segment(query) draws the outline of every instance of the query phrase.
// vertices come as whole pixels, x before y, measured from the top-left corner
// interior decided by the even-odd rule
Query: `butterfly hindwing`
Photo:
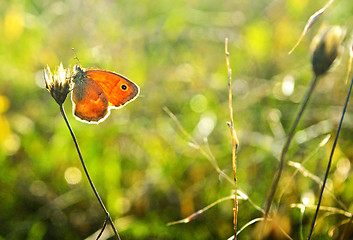
[[[74,115],[83,120],[89,122],[93,121],[94,122],[98,121],[103,118],[108,114],[108,101],[99,85],[91,79],[87,79],[80,83],[76,83],[73,89],[72,96],[72,100],[74,104]]]

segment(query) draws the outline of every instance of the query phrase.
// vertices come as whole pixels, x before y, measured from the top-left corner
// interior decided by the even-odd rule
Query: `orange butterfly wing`
[[[138,96],[139,92],[139,87],[134,83],[125,77],[119,74],[112,72],[100,69],[88,68],[86,70],[87,78],[93,79],[102,89],[108,101],[110,106],[118,108],[122,107],[126,104],[134,100]]]
[[[91,79],[87,79],[82,83],[76,83],[73,90],[72,95],[72,100],[74,104],[74,115],[80,119],[89,122],[96,122],[105,117],[108,113],[108,101],[103,93],[102,89],[100,87],[96,82]]]
[[[134,100],[139,95],[139,87],[134,83],[123,76],[116,73],[100,69],[90,68],[84,70],[78,67],[76,67],[77,72],[73,77],[74,87],[72,93],[72,100],[74,104],[74,109],[73,107],[74,115],[80,120],[90,123],[99,123],[109,116],[110,108],[118,108],[122,107],[129,102]]]

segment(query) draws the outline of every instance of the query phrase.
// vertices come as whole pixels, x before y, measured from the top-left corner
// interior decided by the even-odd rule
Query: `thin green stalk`
[[[94,185],[89,174],[83,159],[77,140],[68,120],[63,107],[63,104],[60,104],[60,111],[64,119],[72,137],[77,151],[82,165],[85,173],[93,191],[99,202],[107,217],[100,233],[97,238],[98,240],[101,235],[106,225],[107,221],[109,221],[112,228],[117,239],[120,240],[120,237],[109,214]]]
[[[317,206],[314,217],[312,223],[309,235],[308,236],[308,240],[310,240],[314,229],[316,220],[320,207],[323,194],[328,176],[330,169],[334,152],[337,144],[339,135],[343,121],[344,117],[348,104],[350,96],[352,90],[353,82],[353,78],[352,78],[350,86],[346,99],[344,107],[342,113],[340,121],[336,134],[334,142],[332,148],[324,178],[320,193],[320,194]]]
[[[295,130],[304,111],[315,87],[318,78],[315,74],[311,81],[309,88],[306,94],[300,109],[298,113],[290,131],[288,135],[285,143],[282,150],[279,166],[274,178],[270,192],[270,193],[267,200],[264,217],[266,221],[266,219],[270,210],[273,199],[282,173],[285,159],[285,156],[289,148],[291,142],[293,138]]]
[[[303,206],[300,210],[301,214],[300,215],[300,227],[299,225],[300,231],[300,240],[303,240],[304,239],[303,234],[303,219],[305,210],[305,206]]]

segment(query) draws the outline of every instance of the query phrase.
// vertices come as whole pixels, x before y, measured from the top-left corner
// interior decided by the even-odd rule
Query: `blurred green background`
[[[232,193],[233,186],[220,176],[200,151],[192,147],[172,119],[162,109],[167,106],[177,117],[185,129],[207,151],[212,152],[220,168],[232,178],[230,133],[226,123],[229,119],[228,104],[227,73],[224,50],[224,39],[229,37],[229,43],[235,125],[240,143],[238,154],[238,186],[259,206],[263,208],[270,188],[284,138],[295,116],[301,99],[312,76],[309,47],[311,40],[323,22],[345,26],[348,33],[340,58],[328,74],[321,78],[299,127],[287,157],[288,161],[301,162],[312,154],[304,167],[322,179],[332,144],[333,135],[325,146],[318,146],[328,134],[335,134],[348,86],[345,81],[349,53],[348,44],[351,39],[353,5],[351,1],[337,1],[324,13],[292,54],[287,54],[297,40],[309,17],[327,2],[316,0],[256,0],[220,1],[210,0],[172,1],[102,0],[54,1],[46,0],[0,1],[0,239],[95,239],[105,217],[83,173],[74,145],[56,104],[44,87],[43,69],[47,64],[53,69],[62,62],[66,68],[76,63],[71,47],[75,49],[83,67],[97,67],[121,73],[137,83],[141,89],[140,97],[120,110],[113,110],[109,118],[99,125],[90,125],[79,122],[73,116],[70,98],[63,104],[78,140],[89,171],[123,239],[228,239],[232,234],[233,203],[229,200],[215,206],[187,224],[165,226],[169,222],[184,218],[211,203]],[[306,207],[302,223],[300,209],[291,207],[292,203],[299,203],[307,196],[312,204],[316,203],[319,187],[312,179],[299,174],[291,179],[295,169],[286,164],[273,209],[279,225],[294,239],[300,239],[300,226],[306,238],[314,210]],[[353,200],[351,165],[353,159],[352,138],[353,128],[352,106],[349,106],[336,152],[328,185],[333,195],[345,205],[347,211],[353,211]],[[349,219],[343,215],[320,213],[314,237],[318,239],[336,238],[343,230],[342,221]],[[245,200],[239,200],[238,228],[255,218],[262,217],[262,213]],[[240,234],[238,239],[253,239],[257,232],[255,223]],[[331,195],[325,194],[322,205],[344,209]],[[270,239],[285,239],[274,223]],[[283,190],[281,201],[277,204]]]

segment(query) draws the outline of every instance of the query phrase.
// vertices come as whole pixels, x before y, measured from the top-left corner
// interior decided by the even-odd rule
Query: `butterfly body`
[[[74,84],[72,94],[73,107],[74,115],[80,120],[89,123],[98,123],[104,120],[109,116],[111,108],[120,108],[132,101],[139,95],[139,87],[127,78],[119,74],[110,71],[94,68],[90,68],[84,69],[76,65],[74,71],[74,75],[71,77]]]

